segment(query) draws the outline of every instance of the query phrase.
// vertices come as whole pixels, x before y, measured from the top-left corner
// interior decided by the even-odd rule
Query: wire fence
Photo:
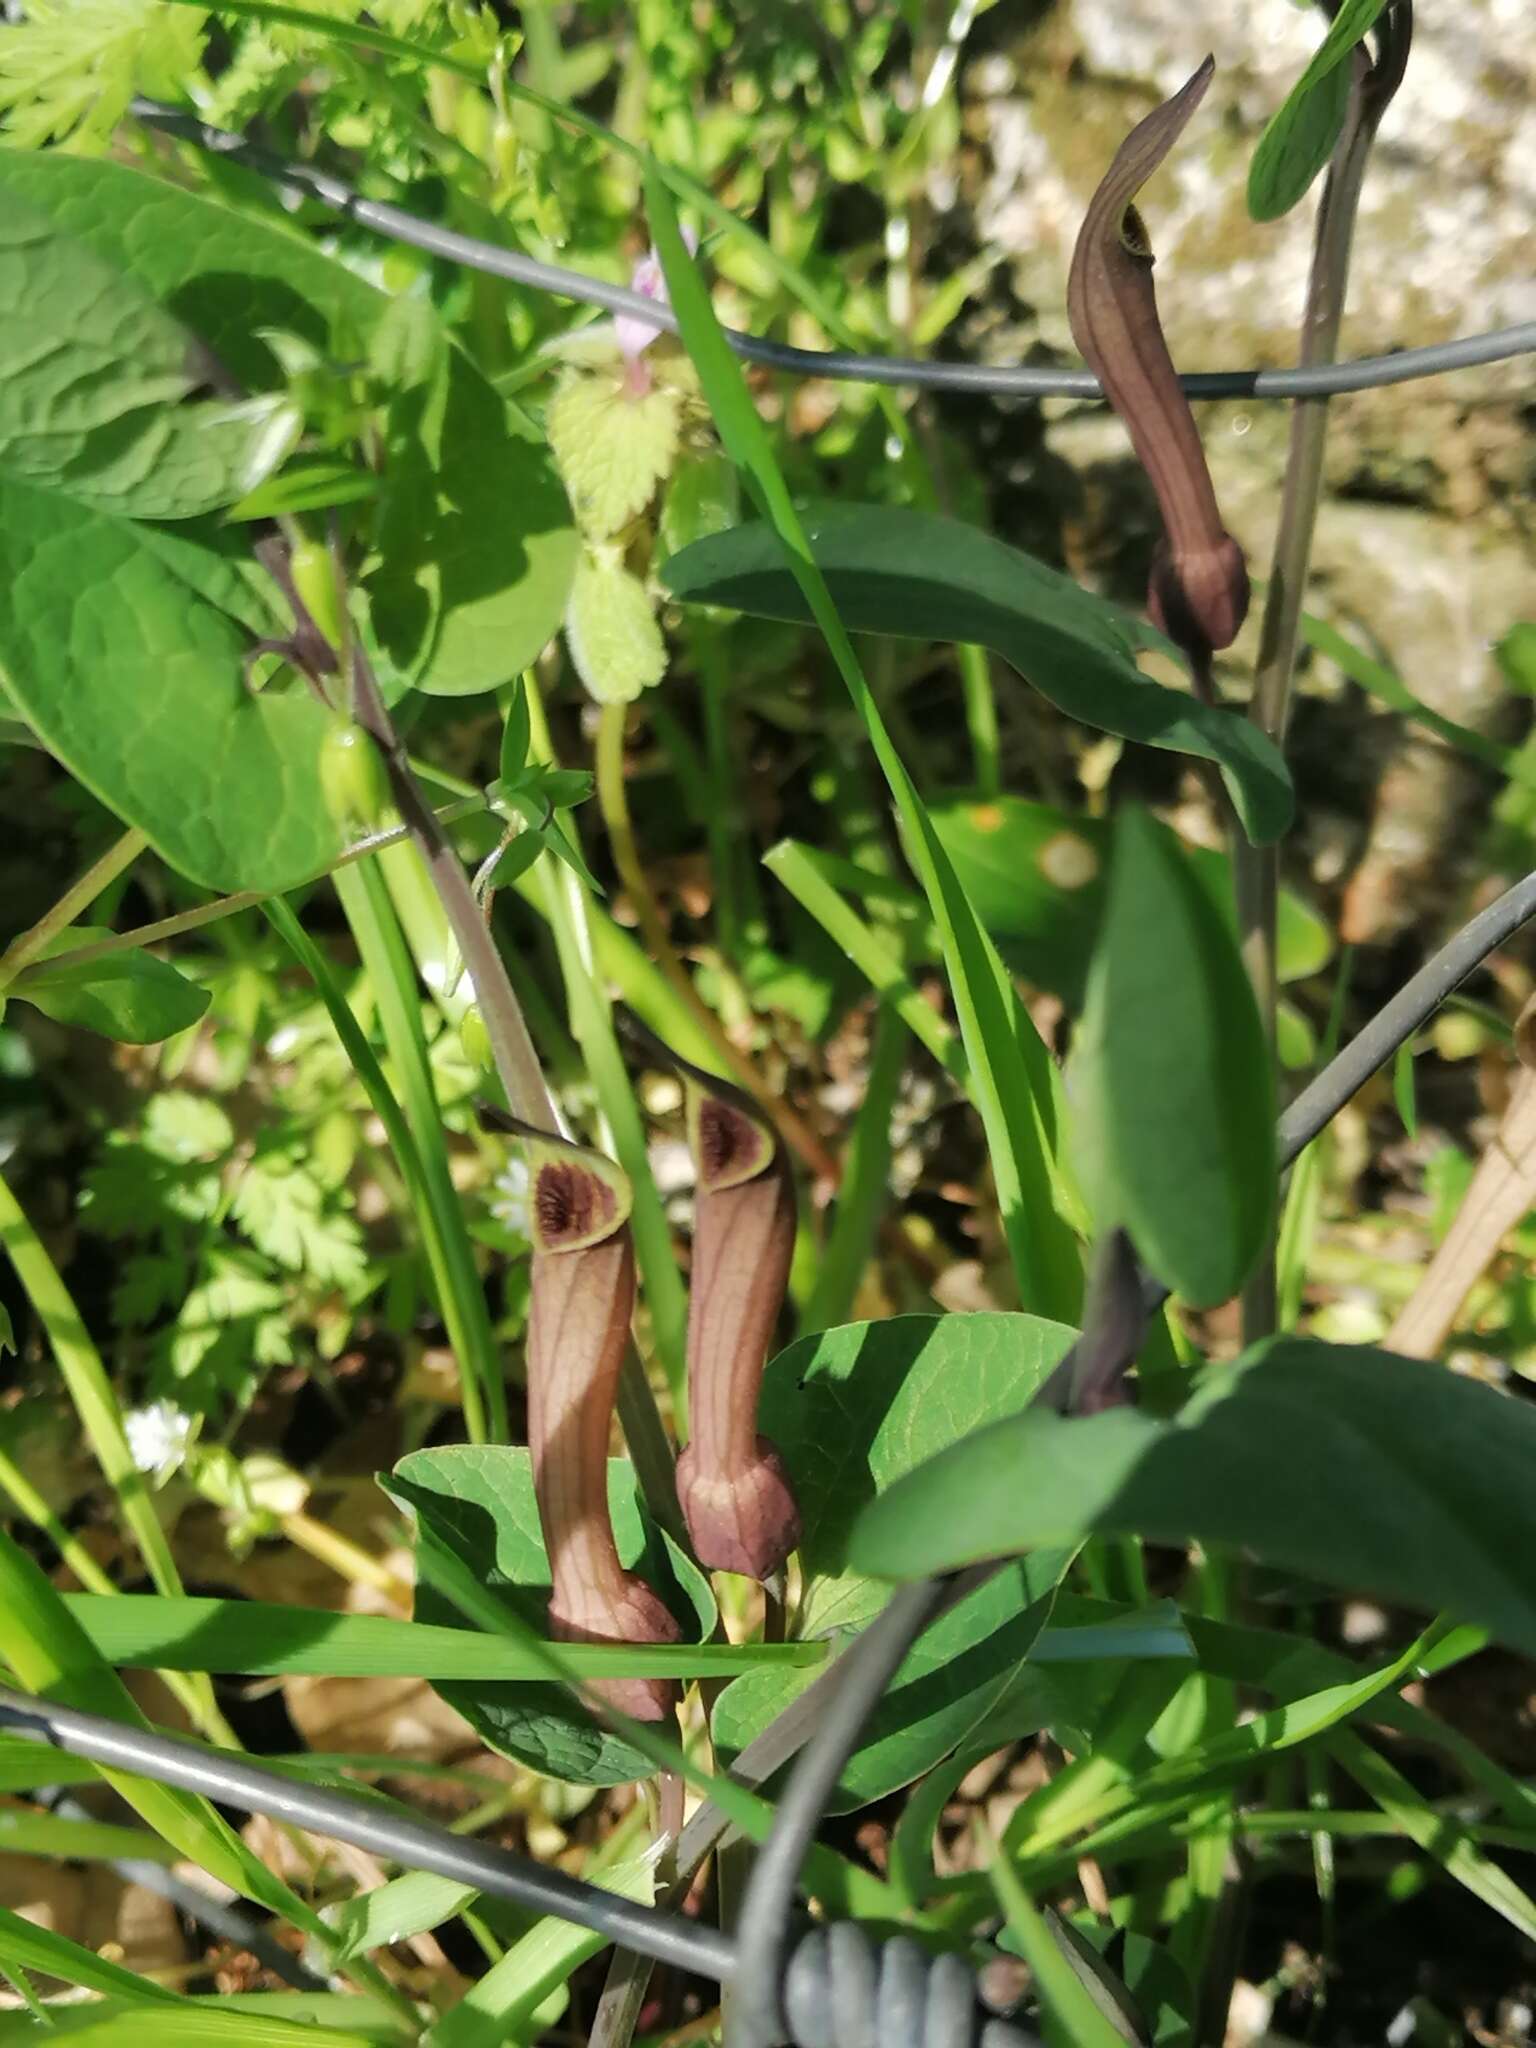
[[[488,274],[519,286],[632,317],[675,334],[678,326],[670,307],[639,292],[442,227],[389,203],[367,199],[327,170],[288,161],[230,131],[212,126],[176,108],[139,97],[132,110],[147,124],[251,170],[298,199],[309,198],[386,239],[417,249],[435,259]],[[1184,374],[1179,380],[1190,397],[1201,399],[1244,397],[1277,400],[1334,395],[1407,382],[1536,352],[1536,321],[1380,356],[1278,370],[1254,368]],[[727,340],[742,359],[789,374],[991,397],[1101,396],[1100,385],[1090,370],[1039,365],[997,367],[830,350],[807,350],[727,328]]]
[[[734,1987],[734,2048],[768,2048],[785,2039],[800,2048],[1039,2048],[1034,2034],[985,2008],[973,1972],[958,1955],[931,1955],[906,1938],[876,1943],[851,1924],[798,1928],[793,1917],[799,1877],[823,1808],[891,1676],[925,1628],[997,1566],[905,1587],[791,1710],[797,1730],[813,1730],[778,1797],[771,1835],[758,1853],[740,1917],[741,1939],[680,1914],[627,1899],[522,1857],[396,1812],[382,1802],[294,1780],[246,1760],[0,1687],[0,1728],[75,1755],[304,1828],[591,1929],[627,1950]],[[1292,1162],[1349,1098],[1486,958],[1536,915],[1536,877],[1533,872],[1461,929],[1361,1031],[1285,1114],[1276,1137],[1283,1165]],[[792,1755],[790,1731],[774,1723],[738,1761],[736,1774],[760,1783]],[[723,1817],[707,1806],[690,1821],[678,1846],[678,1866],[688,1869],[726,1835]],[[1071,1386],[1079,1358],[1096,1348],[1090,1327],[1052,1376]],[[1154,1282],[1145,1292],[1149,1309],[1164,1297]]]
[[[888,1681],[926,1626],[995,1566],[905,1588],[792,1709],[738,1760],[737,1773],[758,1783],[795,1752],[789,1724],[810,1733],[776,1802],[774,1825],[753,1866],[737,1938],[676,1912],[642,1904],[352,1794],[299,1782],[242,1759],[0,1687],[0,1727],[58,1749],[313,1831],[586,1927],[633,1953],[731,1986],[735,2048],[769,2048],[781,2041],[824,2048],[1038,2048],[1033,2033],[985,2007],[970,1965],[954,1954],[932,1955],[904,1937],[876,1944],[854,1925],[797,1926],[793,1913],[801,1869],[828,1797]],[[676,331],[669,308],[636,293],[436,226],[394,206],[366,199],[328,172],[291,163],[177,109],[140,99],[133,110],[147,124],[244,166],[374,232],[445,261]],[[1460,930],[1291,1104],[1276,1134],[1282,1165],[1290,1163],[1364,1082],[1496,948],[1536,915],[1536,874],[1529,875]],[[1309,398],[1423,378],[1536,350],[1536,322],[1386,356],[1306,369],[1207,372],[1182,379],[1191,397]],[[1054,367],[999,368],[793,348],[739,332],[729,337],[740,356],[782,372],[997,397],[1097,396],[1090,372]],[[705,1853],[727,1833],[723,1815],[704,1807],[678,1843],[680,1865]],[[1094,1341],[1087,1333],[1059,1369],[1070,1385],[1076,1355]]]

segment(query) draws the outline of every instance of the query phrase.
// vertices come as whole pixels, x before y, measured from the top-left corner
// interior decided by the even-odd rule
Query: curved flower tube
[[[1122,144],[1090,203],[1076,244],[1069,276],[1067,306],[1073,338],[1125,425],[1158,499],[1165,535],[1154,554],[1147,605],[1154,623],[1203,666],[1234,639],[1249,609],[1249,581],[1241,548],[1223,526],[1198,431],[1169,354],[1156,306],[1150,244],[1133,200],[1179,137],[1209,86],[1215,63],[1209,55],[1180,91],[1143,120]]]
[[[586,1643],[671,1642],[680,1639],[677,1622],[653,1590],[620,1563],[612,1532],[607,1489],[608,1448],[619,1375],[628,1343],[635,1296],[635,1260],[629,1224],[630,1189],[621,1169],[601,1155],[482,1107],[482,1119],[524,1137],[530,1163],[529,1226],[534,1250],[527,1340],[528,1422],[534,1485],[551,1573],[550,1626],[556,1638]],[[637,1679],[597,1681],[590,1689],[607,1704],[639,1721],[662,1720],[677,1704],[677,1687],[668,1680]]]
[[[757,1411],[764,1366],[785,1295],[796,1230],[795,1198],[787,1157],[747,1096],[725,1083],[678,1062],[686,1083],[690,1145],[698,1174],[687,1352],[691,1438],[677,1465],[678,1496],[696,1554],[703,1565],[763,1580],[778,1572],[799,1539],[800,1521],[790,1482],[777,1449],[757,1432]]]

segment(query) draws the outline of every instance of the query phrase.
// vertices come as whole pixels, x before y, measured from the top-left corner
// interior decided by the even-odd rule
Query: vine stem
[[[134,827],[117,838],[33,926],[17,937],[0,957],[0,988],[10,983],[60,933],[139,857],[148,845],[147,835]]]
[[[1317,215],[1299,349],[1303,368],[1335,360],[1347,291],[1351,248],[1366,165],[1379,123],[1402,77],[1412,30],[1411,0],[1396,0],[1380,19],[1380,47],[1373,62],[1358,49],[1346,121],[1331,161]],[[1328,398],[1310,397],[1294,401],[1280,515],[1264,609],[1250,716],[1266,735],[1282,748],[1289,716],[1303,602],[1321,490],[1328,420]],[[1275,954],[1280,855],[1276,845],[1255,848],[1239,836],[1235,841],[1234,871],[1242,949],[1273,1059],[1278,982]],[[1250,1344],[1272,1333],[1278,1320],[1273,1236],[1243,1295],[1243,1340]]]
[[[425,863],[453,932],[475,992],[510,1109],[523,1123],[559,1135],[560,1128],[535,1049],[503,963],[459,859],[435,813],[423,797],[362,649],[353,649],[352,670],[355,715],[383,754],[396,806]]]
[[[275,900],[272,892],[252,888],[224,896],[156,921],[50,957],[46,964],[50,975],[73,970],[118,953],[159,943],[249,909],[260,907]],[[403,823],[376,830],[346,847],[331,864],[307,879],[318,881],[348,865],[410,838],[409,827]],[[456,799],[433,813],[442,827],[486,808],[484,796],[479,794]],[[19,982],[25,987],[25,972]]]
[[[634,906],[642,932],[658,966],[719,1057],[755,1101],[783,1141],[822,1180],[835,1186],[841,1178],[841,1166],[794,1110],[766,1086],[752,1064],[731,1041],[715,1015],[702,1000],[674,948],[639,854],[627,802],[624,774],[625,705],[605,704],[600,716],[595,757],[597,799],[619,876]]]

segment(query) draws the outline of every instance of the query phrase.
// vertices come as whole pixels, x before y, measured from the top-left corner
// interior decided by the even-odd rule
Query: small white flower
[[[124,1414],[124,1426],[129,1450],[137,1470],[163,1479],[179,1468],[185,1458],[191,1439],[193,1419],[166,1400],[162,1399]]]
[[[508,1230],[524,1237],[529,1235],[530,1222],[528,1202],[530,1179],[527,1165],[524,1159],[513,1157],[495,1179],[489,1206],[492,1216]]]

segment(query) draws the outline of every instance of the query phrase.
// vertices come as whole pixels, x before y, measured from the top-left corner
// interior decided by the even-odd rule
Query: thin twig
[[[138,858],[148,845],[147,835],[133,827],[113,842],[30,929],[19,935],[0,957],[0,986],[8,985],[116,879]]]
[[[555,1133],[560,1129],[533,1044],[505,967],[476,902],[462,863],[429,805],[425,801],[362,649],[353,652],[354,709],[359,722],[381,749],[397,808],[427,867],[471,979],[509,1105],[522,1122]]]
[[[1379,123],[1402,77],[1412,31],[1411,0],[1396,0],[1381,18],[1376,59],[1358,49],[1345,125],[1333,156],[1318,209],[1300,345],[1303,366],[1318,366],[1334,360],[1346,298],[1352,240],[1366,165]],[[1250,717],[1278,745],[1283,746],[1289,713],[1303,602],[1322,481],[1328,418],[1327,396],[1310,396],[1295,402],[1272,569],[1267,588]],[[1272,1050],[1277,1000],[1276,933],[1280,854],[1276,845],[1254,848],[1240,837],[1235,840],[1234,866],[1242,950]],[[1243,1295],[1243,1335],[1250,1343],[1274,1332],[1277,1313],[1275,1262],[1271,1238]]]
[[[1492,1261],[1505,1237],[1529,1212],[1536,1199],[1536,1072],[1522,1068],[1498,1130],[1483,1153],[1454,1221],[1385,1338],[1385,1348],[1402,1355],[1430,1359],[1440,1351],[1471,1291]]]
[[[62,975],[112,955],[157,944],[270,901],[274,892],[251,889],[235,893],[49,958],[45,966],[49,975]],[[403,822],[374,831],[346,847],[331,864],[308,878],[308,882],[320,881],[339,868],[407,840],[411,832]],[[442,826],[487,808],[483,795],[455,799],[433,813]],[[18,993],[28,977],[43,970],[40,962],[18,977]]]

